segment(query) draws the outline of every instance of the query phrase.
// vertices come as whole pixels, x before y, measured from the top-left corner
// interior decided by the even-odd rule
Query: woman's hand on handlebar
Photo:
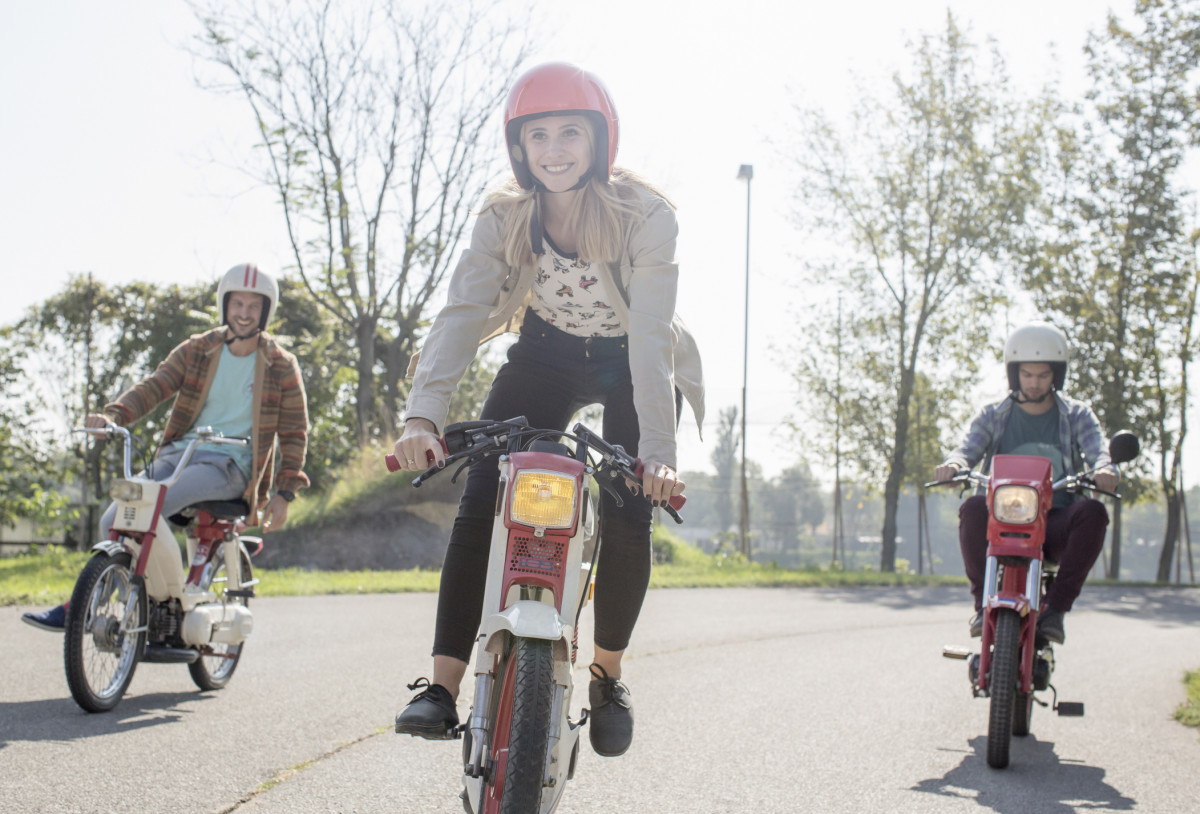
[[[403,470],[414,471],[423,471],[433,465],[444,466],[445,454],[434,424],[427,419],[414,417],[406,421],[404,431],[400,439],[395,444],[394,454]]]
[[[665,505],[670,498],[682,494],[686,486],[685,482],[679,479],[674,468],[651,460],[643,461],[642,489],[646,498],[651,501],[652,506],[658,506]]]

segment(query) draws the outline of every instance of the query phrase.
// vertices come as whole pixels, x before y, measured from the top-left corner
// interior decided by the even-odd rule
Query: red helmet
[[[598,77],[570,63],[554,62],[533,67],[517,79],[508,97],[505,112],[505,134],[511,163],[516,179],[522,188],[533,189],[534,180],[526,162],[520,143],[521,127],[525,121],[549,115],[584,114],[592,121],[595,137],[593,165],[581,182],[592,175],[606,181],[611,173],[618,146],[618,117],[610,95]],[[607,161],[603,160],[602,145],[607,144]]]

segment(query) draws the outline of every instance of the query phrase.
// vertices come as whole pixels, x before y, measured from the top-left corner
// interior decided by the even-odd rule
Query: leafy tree
[[[800,462],[785,470],[776,478],[763,485],[759,492],[762,511],[758,516],[766,515],[767,532],[764,536],[774,541],[782,551],[797,548],[801,542],[802,530],[807,527],[810,538],[825,517],[825,506],[820,486],[807,463]]]
[[[29,519],[39,526],[48,527],[62,520],[68,499],[60,492],[61,466],[45,431],[39,428],[34,406],[12,396],[23,391],[22,353],[13,327],[0,328],[0,474],[0,524],[12,527],[18,519]]]
[[[1139,0],[1135,7],[1137,31],[1126,27],[1110,12],[1104,32],[1090,35],[1086,48],[1093,85],[1087,107],[1062,122],[1056,142],[1055,163],[1026,275],[1040,309],[1067,328],[1074,346],[1072,374],[1078,393],[1091,401],[1108,431],[1133,428],[1158,452],[1159,485],[1168,510],[1163,560],[1168,566],[1178,535],[1178,476],[1186,430],[1187,366],[1193,350],[1197,276],[1194,237],[1188,233],[1178,175],[1187,147],[1195,141],[1197,118],[1196,64],[1200,58],[1200,5],[1193,0]],[[1121,503],[1114,505],[1110,576],[1119,577],[1121,564]],[[1145,493],[1147,485],[1134,479],[1123,483],[1122,492],[1129,498]]]
[[[740,447],[739,412],[735,405],[720,411],[714,448],[710,456],[710,460],[716,472],[714,484],[715,492],[715,508],[717,527],[719,531],[727,531],[734,523],[733,500],[734,473],[738,470],[738,451]]]
[[[816,264],[812,282],[846,291],[854,300],[845,328],[854,341],[841,344],[841,391],[833,387],[837,349],[830,331],[811,331],[816,340],[797,365],[796,376],[817,420],[833,429],[834,416],[840,416],[845,455],[865,479],[886,471],[880,568],[895,570],[896,515],[901,488],[907,478],[917,393],[924,390],[922,421],[936,428],[977,369],[978,348],[986,345],[991,313],[1002,300],[998,268],[1037,193],[1042,134],[1051,109],[1044,99],[1021,101],[1010,91],[1003,61],[993,49],[987,67],[976,64],[976,49],[949,14],[941,36],[924,35],[914,46],[911,76],[894,75],[894,98],[883,99],[865,93],[848,126],[839,132],[820,112],[801,109],[799,139],[787,148],[798,172],[798,222],[847,248],[847,254]]]
[[[528,50],[524,22],[472,2],[414,5],[388,0],[348,6],[317,0],[290,3],[226,2],[218,0],[191,4],[203,28],[197,51],[227,79],[205,82],[208,88],[245,97],[263,149],[260,180],[277,192],[298,276],[314,302],[335,320],[354,346],[353,412],[358,443],[380,436],[392,436],[404,396],[402,379],[431,300],[444,279],[468,221],[469,210],[501,155],[494,114]]]

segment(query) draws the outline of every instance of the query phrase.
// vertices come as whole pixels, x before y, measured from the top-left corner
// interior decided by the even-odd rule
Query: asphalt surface
[[[965,644],[968,610],[962,588],[651,591],[624,669],[638,715],[634,746],[624,757],[605,760],[586,748],[559,812],[1000,812],[1004,814],[1133,811],[1167,814],[1199,811],[1200,733],[1171,720],[1183,697],[1182,671],[1200,668],[1200,590],[1089,588],[1067,619],[1067,645],[1057,648],[1059,699],[1085,702],[1085,718],[1059,718],[1039,707],[1029,738],[1014,739],[1011,767],[1000,772],[985,766],[987,702],[971,698],[963,663],[940,658],[942,644]],[[402,684],[428,672],[433,594],[264,599],[253,602],[256,626],[237,674],[224,692],[199,693],[182,665],[141,665],[125,699],[112,714],[88,715],[71,701],[62,671],[61,638],[20,623],[21,608],[0,608],[0,812],[200,812],[211,813],[402,812],[458,814],[460,744],[400,737],[389,731],[394,714],[411,694]],[[583,667],[577,673],[576,707],[587,696]]]

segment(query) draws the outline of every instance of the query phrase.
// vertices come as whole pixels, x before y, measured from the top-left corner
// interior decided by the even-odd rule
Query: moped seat
[[[222,501],[203,501],[187,507],[177,514],[169,518],[170,522],[178,526],[186,525],[199,511],[205,511],[220,519],[237,519],[249,515],[249,505],[245,500],[241,499]]]

